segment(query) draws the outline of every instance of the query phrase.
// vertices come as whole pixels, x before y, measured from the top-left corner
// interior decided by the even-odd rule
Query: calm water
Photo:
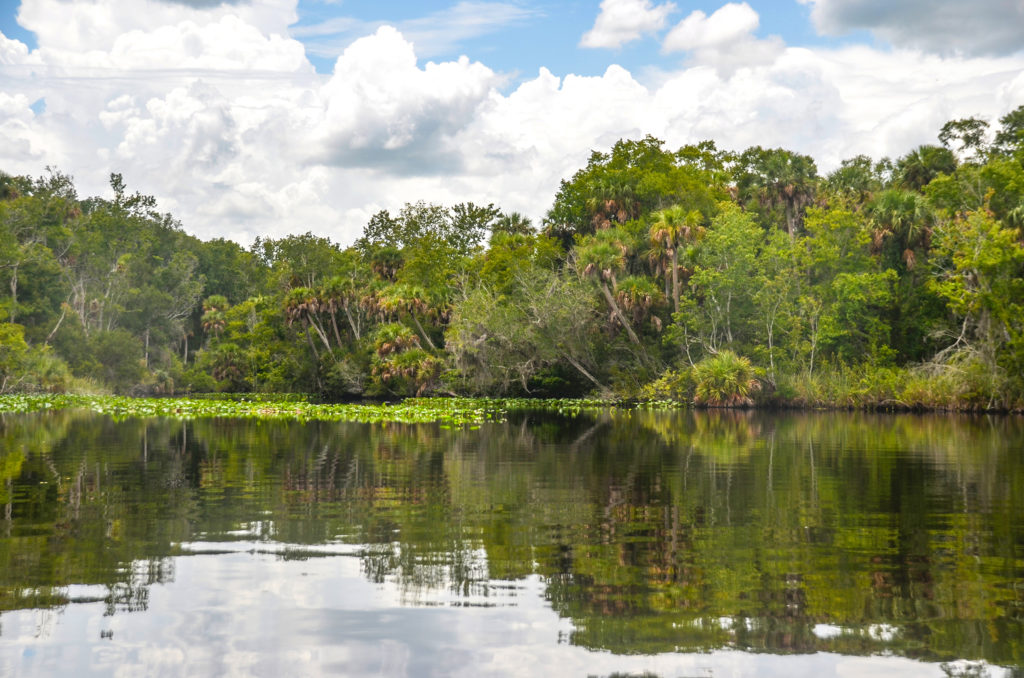
[[[513,414],[508,422],[460,432],[431,426],[112,419],[77,411],[0,417],[0,675],[167,675],[598,676],[654,674],[660,676],[1021,676],[1024,659],[1024,426],[1020,419],[943,417],[614,411],[568,418],[538,413]]]

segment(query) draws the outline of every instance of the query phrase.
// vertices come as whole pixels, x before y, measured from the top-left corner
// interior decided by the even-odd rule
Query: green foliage
[[[108,384],[117,392],[126,392],[141,381],[145,372],[143,361],[143,348],[138,339],[124,329],[97,332],[90,339],[90,352],[97,364],[91,376]]]
[[[743,407],[753,405],[751,395],[760,390],[761,385],[756,375],[756,371],[747,358],[738,356],[731,351],[725,350],[704,359],[693,367],[694,395],[695,404],[717,407]]]
[[[750,214],[742,211],[736,205],[722,204],[720,212],[713,220],[705,236],[694,249],[691,258],[694,267],[689,282],[689,287],[694,299],[701,303],[689,303],[675,317],[676,323],[686,325],[686,334],[705,353],[715,353],[720,349],[743,346],[751,339],[755,324],[753,303],[755,294],[756,272],[755,266],[757,253],[764,239],[764,233],[754,222]]]
[[[911,190],[920,190],[941,174],[951,175],[957,168],[957,161],[955,155],[947,148],[931,145],[921,145],[897,161],[894,172],[894,180],[899,186]]]
[[[675,370],[670,368],[665,371],[658,379],[643,386],[638,395],[638,399],[642,401],[663,401],[688,402],[692,400],[695,388],[694,373],[692,369]]]
[[[512,288],[502,293],[482,284],[474,289],[455,307],[446,336],[446,345],[459,372],[458,386],[474,393],[509,393],[513,388],[527,394],[533,389],[532,380],[547,368],[559,365],[584,377],[589,385],[603,391],[607,388],[595,377],[597,360],[594,348],[598,327],[595,301],[587,286],[541,266],[535,266],[518,271]]]
[[[1024,105],[1022,105],[1000,118],[1000,128],[996,133],[993,146],[997,152],[1007,155],[1016,155],[1024,148]]]
[[[545,233],[559,239],[568,248],[575,237],[643,218],[652,212],[677,204],[683,205],[687,211],[698,210],[708,214],[716,200],[724,196],[725,177],[723,171],[724,154],[719,153],[712,142],[684,148],[674,153],[664,149],[664,142],[648,135],[643,140],[619,140],[608,153],[593,152],[586,167],[577,172],[569,181],[564,180],[544,221]]]
[[[987,211],[980,210],[943,224],[936,230],[933,263],[936,273],[929,283],[937,295],[946,300],[954,321],[945,332],[951,343],[936,355],[935,362],[967,366],[968,381],[974,383],[980,380],[969,376],[978,368],[988,376],[975,395],[977,400],[984,400],[987,407],[1009,406],[1016,397],[1005,390],[1008,375],[1019,375],[1024,368],[1019,347],[1024,329],[1024,251],[1017,231],[1002,227]]]
[[[817,189],[818,178],[816,165],[812,158],[782,149],[764,149],[758,145],[746,150],[737,157],[732,170],[739,203],[759,216],[763,227],[782,222],[790,236],[795,236],[802,224],[804,211],[812,202]]]
[[[130,393],[299,391],[337,399],[437,392],[552,394],[671,392],[665,365],[694,364],[728,350],[762,364],[773,402],[855,403],[905,402],[899,388],[870,384],[863,399],[850,388],[831,388],[868,364],[867,381],[889,369],[918,385],[919,400],[945,407],[1016,408],[1024,398],[1024,333],[1021,323],[1024,271],[1018,230],[1024,226],[1024,171],[1018,141],[1019,110],[1003,116],[994,147],[986,147],[986,121],[972,118],[950,121],[938,134],[942,146],[921,146],[894,163],[855,155],[822,180],[811,158],[782,149],[752,147],[735,156],[706,141],[671,151],[658,139],[621,140],[564,181],[538,235],[526,218],[491,205],[408,203],[395,216],[383,210],[370,219],[361,237],[348,249],[313,233],[261,239],[248,251],[229,241],[193,239],[148,196],[129,192],[121,175],[111,175],[112,199],[78,197],[70,177],[52,171],[38,179],[0,175],[0,319],[24,328],[5,350],[7,390],[98,388]],[[384,347],[404,337],[405,344],[391,352]],[[917,376],[919,362],[932,372]]]
[[[885,164],[876,162],[866,155],[859,155],[842,161],[839,167],[826,177],[825,186],[832,194],[837,195],[857,203],[863,203],[876,193],[882,190],[887,181]]]

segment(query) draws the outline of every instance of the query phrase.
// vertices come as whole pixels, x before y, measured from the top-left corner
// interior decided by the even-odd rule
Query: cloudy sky
[[[854,154],[899,156],[920,143],[933,143],[944,121],[975,115],[992,121],[1024,103],[1024,0],[751,0],[733,3],[647,0],[388,0],[5,0],[0,3],[0,170],[38,176],[50,165],[74,176],[82,194],[106,194],[109,172],[122,172],[130,190],[151,194],[199,237],[228,237],[248,245],[255,237],[312,231],[348,245],[374,212],[421,199],[436,203],[489,202],[539,219],[550,205],[559,180],[584,165],[591,149],[607,149],[616,139],[652,134],[675,146],[710,138],[729,150],[757,144],[808,153],[827,171]]]

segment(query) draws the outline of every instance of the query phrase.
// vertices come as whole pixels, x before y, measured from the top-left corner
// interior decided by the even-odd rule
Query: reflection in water
[[[155,623],[185,602],[167,593],[178,588],[226,619],[244,602],[256,616],[283,614],[238,591],[274,589],[276,605],[292,604],[310,614],[294,622],[318,637],[324,600],[362,594],[376,610],[385,591],[393,592],[394,629],[377,620],[335,619],[345,638],[379,642],[403,633],[422,634],[423,610],[444,608],[446,623],[462,625],[486,612],[490,624],[552,610],[560,619],[536,642],[627,655],[696,652],[743,658],[766,652],[789,661],[888,654],[932,663],[933,675],[977,675],[1024,662],[1024,430],[1018,419],[613,410],[567,419],[548,413],[526,413],[468,432],[429,426],[234,421],[113,420],[72,411],[0,416],[0,623],[13,619],[21,629],[30,610],[43,636],[78,619],[148,619]],[[118,645],[125,635],[101,624],[88,642]],[[403,664],[389,673],[422,675]],[[216,665],[201,662],[197,671],[220,673]],[[0,649],[12,632],[0,624]],[[319,576],[302,588],[290,580]]]

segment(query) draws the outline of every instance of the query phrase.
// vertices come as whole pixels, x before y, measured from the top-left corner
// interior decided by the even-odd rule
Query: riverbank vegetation
[[[129,192],[121,176],[111,175],[112,198],[79,197],[71,177],[51,169],[38,178],[0,174],[0,392],[107,393],[162,396],[209,392],[251,393],[304,392],[326,401],[435,395],[558,397],[593,396],[692,402],[709,406],[765,405],[849,408],[1019,410],[1024,406],[1024,105],[991,124],[975,118],[948,122],[937,140],[894,160],[856,156],[822,177],[812,158],[782,149],[719,150],[712,141],[671,149],[654,137],[620,141],[563,181],[541,225],[492,205],[416,203],[372,216],[357,242],[347,247],[310,233],[258,240],[248,249],[226,240],[199,241],[146,195]]]

